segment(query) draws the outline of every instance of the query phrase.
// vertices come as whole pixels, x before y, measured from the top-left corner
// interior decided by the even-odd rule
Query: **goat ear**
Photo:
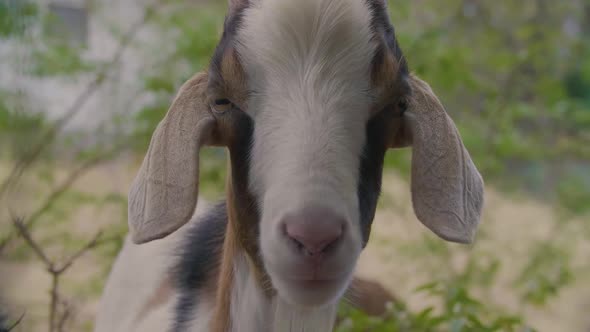
[[[411,144],[413,150],[412,155],[411,184],[413,207],[418,219],[433,232],[447,241],[471,244],[481,217],[484,187],[482,178],[470,157],[462,142],[458,131],[439,100],[426,82],[413,75],[409,79],[411,90],[411,95],[401,128],[390,147],[400,147]]]
[[[147,242],[167,236],[182,226],[192,217],[198,197],[199,149],[205,144],[215,143],[216,121],[206,102],[207,74],[200,72],[183,85],[165,117],[158,125],[153,135],[146,155],[129,192],[128,221],[133,241],[138,244]]]

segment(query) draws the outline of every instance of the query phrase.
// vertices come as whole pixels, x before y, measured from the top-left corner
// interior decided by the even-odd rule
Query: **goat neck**
[[[226,184],[228,223],[224,240],[221,266],[218,278],[218,284],[216,298],[216,305],[211,326],[211,331],[218,332],[224,332],[231,331],[232,320],[238,317],[232,317],[233,307],[241,305],[248,307],[249,303],[232,303],[232,300],[237,300],[235,294],[240,291],[245,291],[244,286],[258,289],[263,300],[270,302],[275,293],[271,286],[270,281],[264,269],[260,257],[257,242],[258,233],[255,208],[247,189],[247,184],[232,180],[234,177],[238,179],[243,178],[242,169],[238,165],[232,166],[237,163],[230,158],[228,169],[232,170],[228,174]],[[239,285],[243,279],[248,279],[248,285]],[[238,298],[243,299],[243,293]]]

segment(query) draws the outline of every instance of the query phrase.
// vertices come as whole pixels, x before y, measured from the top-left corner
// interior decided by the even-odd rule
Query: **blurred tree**
[[[485,2],[468,0],[453,0],[442,3],[434,0],[417,1],[390,1],[390,8],[397,33],[411,69],[431,83],[458,124],[471,154],[487,180],[517,188],[529,190],[542,197],[554,199],[560,182],[569,174],[568,164],[583,165],[586,169],[590,168],[590,68],[590,43],[581,27],[588,29],[588,1],[555,2],[546,0]],[[590,177],[586,176],[579,181],[580,186],[590,187]],[[586,200],[590,199],[589,190],[580,190]],[[396,163],[407,170],[407,163]]]

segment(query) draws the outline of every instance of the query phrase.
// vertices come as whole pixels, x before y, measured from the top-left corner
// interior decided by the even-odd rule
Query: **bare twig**
[[[163,0],[156,0],[153,4],[147,7],[142,18],[130,27],[126,34],[124,34],[118,47],[110,61],[103,66],[101,70],[97,72],[95,76],[88,84],[83,91],[66,111],[45,133],[36,146],[18,160],[10,172],[8,177],[4,180],[0,186],[0,199],[4,195],[8,188],[17,182],[26,169],[30,167],[38,158],[43,150],[50,144],[61,130],[82,108],[95,93],[102,84],[109,73],[120,60],[140,29],[152,18],[158,7],[162,4]]]
[[[93,239],[80,249],[61,265],[61,267],[55,270],[55,273],[60,274],[64,272],[71,267],[72,264],[80,257],[88,251],[96,247],[99,242],[98,241],[101,236],[102,236],[103,232],[99,231],[93,238]]]
[[[26,311],[24,311],[18,319],[10,326],[5,330],[9,332],[11,331],[17,326],[20,324],[26,313]]]
[[[26,227],[21,218],[16,217],[12,219],[15,227],[23,238],[33,250],[38,257],[44,262],[47,267],[53,267],[53,264],[48,258],[41,248],[37,243],[31,236],[31,234],[27,231]]]
[[[109,151],[103,154],[97,155],[85,161],[78,167],[50,193],[42,204],[27,218],[26,227],[31,228],[42,215],[73,185],[73,183],[90,170],[103,162],[107,161],[111,155],[113,155],[125,148],[128,142],[125,139],[124,142],[115,146]],[[3,251],[14,238],[15,232],[9,232],[0,242],[0,255]]]
[[[23,311],[23,312],[17,320],[8,327],[1,331],[5,331],[9,332],[13,330],[14,328],[18,326],[25,316],[27,312],[25,311]],[[0,326],[1,329],[3,327],[1,326]]]
[[[57,307],[59,295],[58,291],[60,278],[58,274],[54,273],[52,267],[47,270],[51,273],[52,281],[52,287],[50,293],[50,304],[49,319],[48,326],[49,332],[53,332],[55,329],[55,323],[57,312]]]
[[[89,159],[81,164],[80,166],[70,173],[66,179],[49,194],[42,205],[27,218],[27,227],[33,226],[37,219],[45,213],[54,203],[58,199],[72,186],[75,181],[85,174],[91,169],[108,159],[107,156],[101,155],[94,158]]]
[[[59,321],[57,325],[57,331],[59,332],[63,332],[66,321],[68,320],[71,314],[71,306],[66,302],[68,301],[63,301],[62,303],[63,309],[64,307],[63,312]]]
[[[59,264],[49,259],[48,256],[32,236],[21,218],[15,217],[13,223],[19,234],[43,262],[47,270],[51,274],[52,284],[50,294],[49,323],[48,332],[62,331],[65,323],[70,313],[67,307],[59,319],[58,316],[58,305],[60,301],[59,287],[61,275],[67,271],[73,264],[79,258],[88,251],[94,248],[101,243],[99,240],[103,231],[99,231],[92,239],[92,240],[63,262]]]
[[[112,235],[114,236],[107,237],[103,237],[97,241],[96,246],[97,247],[99,247],[109,243],[122,240],[124,237],[124,235]]]
[[[107,153],[98,155],[85,161],[77,168],[49,194],[43,203],[28,217],[26,225],[29,228],[33,226],[40,216],[44,214],[73,184],[77,180],[91,169],[94,167],[107,160],[109,156],[114,154],[127,145],[123,144],[120,144]],[[10,232],[0,242],[0,254],[14,238],[15,232]]]

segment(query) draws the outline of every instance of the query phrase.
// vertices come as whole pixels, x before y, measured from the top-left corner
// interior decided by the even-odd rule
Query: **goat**
[[[391,148],[412,147],[411,191],[414,213],[427,228],[446,241],[472,243],[483,208],[483,181],[462,142],[458,130],[429,85],[411,72],[396,39],[384,0],[230,0],[223,33],[207,71],[194,76],[181,87],[166,116],[155,130],[145,158],[130,189],[128,210],[130,233],[108,279],[95,331],[330,331],[334,326],[337,304],[351,285],[356,261],[368,241],[380,191],[385,151]],[[229,155],[225,202],[210,207],[198,202],[199,149],[204,146],[224,146]]]

